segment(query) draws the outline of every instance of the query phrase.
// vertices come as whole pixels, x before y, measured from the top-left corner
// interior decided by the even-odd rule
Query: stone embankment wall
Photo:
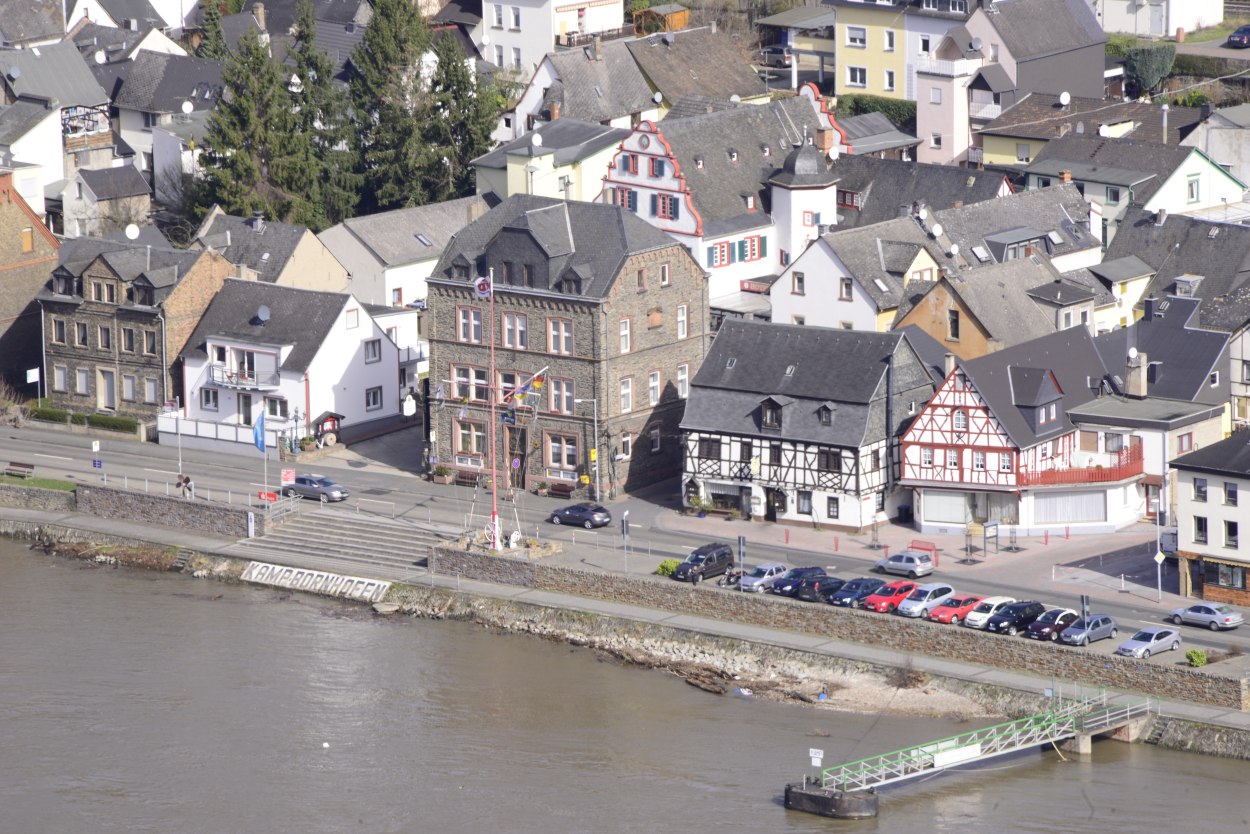
[[[52,512],[61,511],[71,512],[78,509],[74,492],[3,484],[0,487],[0,506]]]
[[[178,529],[191,530],[235,538],[245,538],[248,534],[248,508],[208,502],[200,499],[187,500],[179,496],[168,496],[122,489],[101,485],[80,485],[77,490],[77,511],[105,518],[119,518],[129,520],[141,520],[146,523]],[[255,509],[255,536],[264,536],[266,529],[266,518],[263,511]]]
[[[1005,639],[978,631],[827,606],[819,606],[763,595],[719,592],[661,578],[597,573],[442,547],[436,548],[432,565],[437,573],[602,599],[610,601],[828,637],[913,654],[943,658],[1142,693],[1166,699],[1209,704],[1235,710],[1250,710],[1250,686],[1244,677],[1219,674],[1218,668],[1195,669],[1091,653],[1081,649],[1019,639]]]

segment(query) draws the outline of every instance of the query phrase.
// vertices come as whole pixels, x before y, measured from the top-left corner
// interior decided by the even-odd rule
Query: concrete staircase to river
[[[264,537],[240,541],[221,552],[234,557],[345,574],[392,580],[409,579],[422,572],[431,545],[451,538],[454,532],[447,528],[353,513],[333,506],[322,509],[301,512],[291,517]]]

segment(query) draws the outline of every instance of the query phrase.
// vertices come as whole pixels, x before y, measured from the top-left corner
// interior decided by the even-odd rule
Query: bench
[[[455,470],[454,475],[454,484],[461,486],[468,486],[473,487],[477,486],[480,476],[479,472],[472,470]]]
[[[9,462],[4,471],[4,475],[23,478],[29,478],[33,476],[34,468],[33,464],[17,462]]]
[[[555,482],[550,485],[548,492],[551,497],[571,498],[577,487],[576,483],[562,482]]]
[[[923,552],[927,552],[932,558],[934,563],[934,567],[938,567],[939,558],[937,545],[933,542],[924,540],[914,539],[907,546],[908,550]]]

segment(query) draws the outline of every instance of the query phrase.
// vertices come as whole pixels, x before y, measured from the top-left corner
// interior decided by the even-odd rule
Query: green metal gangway
[[[1123,705],[1107,705],[1105,692],[1094,696],[1078,699],[1054,698],[1052,709],[1047,712],[908,748],[824,769],[822,773],[821,787],[846,792],[860,791],[940,771],[956,765],[968,764],[1083,735],[1109,732],[1133,720],[1146,717],[1153,707],[1149,700]]]

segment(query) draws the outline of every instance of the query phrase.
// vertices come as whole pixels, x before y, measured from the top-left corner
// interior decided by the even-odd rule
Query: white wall
[[[315,416],[327,410],[343,414],[345,426],[397,414],[399,409],[398,374],[398,349],[353,295],[348,301],[309,367],[308,376],[311,415]],[[364,342],[373,339],[381,339],[381,361],[366,363],[364,359]],[[383,393],[382,407],[375,410],[365,410],[365,390],[381,386]],[[353,309],[358,309],[358,326],[349,329],[346,312]]]
[[[840,279],[851,273],[824,240],[819,240],[811,246],[785,270],[771,288],[772,321],[781,324],[794,323],[794,316],[803,316],[805,325],[836,328],[841,328],[844,322],[850,322],[855,330],[877,331],[877,308],[875,303],[858,282],[853,285],[851,301],[840,300]],[[793,294],[794,272],[804,273],[805,292],[802,296]]]
[[[1090,0],[1091,6],[1100,18],[1100,22],[1105,32],[1161,36],[1175,36],[1177,28],[1183,28],[1188,32],[1217,23],[1224,17],[1224,0],[1116,0]]]
[[[1210,119],[1202,123],[1183,140],[1182,144],[1200,148],[1217,164],[1229,166],[1231,173],[1244,182],[1250,183],[1250,130],[1234,125],[1226,119],[1222,118],[1217,111]]]
[[[16,141],[8,147],[8,153],[0,153],[0,161],[7,164],[20,163],[30,165],[39,178],[38,191],[39,214],[43,214],[43,188],[63,178],[64,165],[60,119],[60,111],[56,108],[47,110],[47,116]],[[31,172],[23,172],[19,178],[19,190],[34,207],[31,197],[27,195],[24,183],[31,176]]]

